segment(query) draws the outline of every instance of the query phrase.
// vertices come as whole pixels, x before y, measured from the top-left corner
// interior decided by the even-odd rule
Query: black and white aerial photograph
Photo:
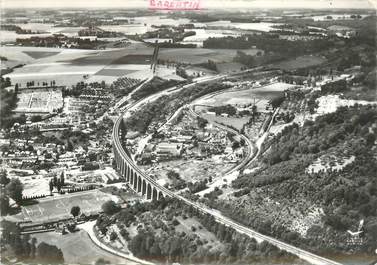
[[[9,265],[377,265],[377,3],[373,0],[0,0],[0,264]]]

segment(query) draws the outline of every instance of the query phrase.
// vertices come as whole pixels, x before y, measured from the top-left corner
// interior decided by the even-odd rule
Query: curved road
[[[313,264],[324,265],[342,265],[339,263],[314,254],[269,236],[264,235],[241,224],[223,215],[218,211],[211,209],[206,206],[189,200],[159,185],[155,180],[138,168],[132,159],[128,156],[121,143],[119,135],[120,125],[124,116],[120,116],[114,124],[112,138],[114,147],[122,158],[125,161],[139,174],[157,189],[165,195],[179,200],[203,213],[211,215],[215,218],[216,221],[225,225],[231,227],[239,232],[254,238],[259,242],[266,241],[276,246],[277,247],[295,255]],[[154,98],[158,95],[163,95],[164,93],[160,92],[160,93],[150,96],[125,108],[125,114],[137,106]],[[195,83],[181,87],[180,89],[174,88],[162,92],[169,93],[190,86],[197,84]],[[212,79],[212,80],[224,77],[225,76],[219,76]]]

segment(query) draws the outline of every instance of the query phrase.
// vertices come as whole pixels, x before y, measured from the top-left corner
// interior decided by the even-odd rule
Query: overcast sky
[[[202,8],[251,8],[294,8],[372,8],[376,7],[376,0],[242,0],[200,0]],[[114,8],[118,7],[123,8],[148,8],[148,4],[149,0],[0,0],[3,8]]]

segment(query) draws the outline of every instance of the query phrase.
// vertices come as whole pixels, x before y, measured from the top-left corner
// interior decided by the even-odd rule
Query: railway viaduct
[[[218,213],[209,208],[189,200],[171,191],[160,185],[151,177],[138,168],[132,159],[127,150],[122,144],[123,133],[121,129],[123,126],[123,115],[121,115],[114,124],[112,135],[114,158],[116,162],[116,169],[126,182],[130,184],[131,188],[136,192],[143,196],[148,200],[157,200],[163,197],[173,197],[192,207],[203,214],[213,215],[216,221],[234,229],[239,232],[255,239],[259,242],[266,241],[274,245],[279,248],[297,256],[304,260],[305,260],[312,264],[321,265],[342,265],[341,263],[322,257],[279,240],[269,236],[264,235],[241,224],[236,222],[229,218]]]
[[[112,138],[113,140],[113,149],[114,157],[116,164],[116,168],[126,182],[130,184],[131,188],[136,192],[143,196],[148,200],[157,200],[164,196],[172,196],[172,192],[161,186],[151,177],[146,174],[139,169],[136,165],[132,159],[126,152],[122,145],[121,140],[120,134],[122,134],[121,129],[121,123],[123,122],[123,118],[121,115],[117,120],[114,125]]]

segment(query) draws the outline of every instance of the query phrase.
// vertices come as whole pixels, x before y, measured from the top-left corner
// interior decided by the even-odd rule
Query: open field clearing
[[[279,63],[275,65],[278,69],[279,68],[286,70],[290,70],[302,68],[310,67],[322,64],[326,61],[324,58],[316,56],[310,56],[304,55],[306,56],[301,56],[294,59],[284,61]]]
[[[339,157],[338,157],[334,155],[330,155],[328,156],[324,156],[320,158],[313,162],[313,164],[309,165],[307,169],[306,170],[307,173],[312,173],[325,172],[329,170],[329,169],[334,170],[341,170],[346,166],[351,163],[355,161],[355,156],[350,156],[349,158]]]
[[[19,178],[22,183],[23,183],[24,187],[23,195],[27,197],[34,196],[44,195],[50,193],[49,186],[49,178],[46,178],[41,175],[33,175],[35,176],[19,177]]]
[[[22,211],[16,215],[12,216],[19,220],[44,221],[50,220],[67,218],[71,217],[70,211],[73,206],[78,206],[81,208],[81,212],[85,213],[85,214],[96,213],[101,210],[101,206],[105,201],[111,200],[118,201],[118,197],[96,190],[91,191],[77,192],[72,194],[58,195],[38,200],[39,203],[22,206]]]
[[[198,220],[194,218],[190,218],[184,219],[181,217],[177,217],[178,222],[179,220],[179,225],[175,226],[175,230],[179,232],[183,232],[189,234],[194,234],[198,235],[201,239],[208,241],[211,248],[214,252],[224,250],[224,244],[219,241],[215,234],[211,232],[204,228],[203,227],[203,226]],[[192,227],[196,228],[195,232],[192,231]]]
[[[102,258],[108,261],[112,264],[124,264],[131,265],[138,264],[114,255],[100,248],[92,242],[88,235],[84,230],[81,230],[76,232],[63,235],[53,232],[41,233],[32,235],[37,239],[37,244],[44,242],[50,244],[55,245],[62,250],[65,262],[71,264],[91,264],[98,259]]]
[[[236,56],[237,50],[233,49],[216,49],[194,48],[171,48],[173,49],[161,48],[159,54],[159,59],[166,59],[174,61],[187,63],[192,64],[206,63],[210,60],[217,62],[232,62],[234,57]],[[260,50],[257,49],[249,49],[245,50],[241,50],[247,54],[254,55]]]
[[[225,93],[221,93],[213,96],[205,97],[195,102],[195,105],[220,106],[230,104],[234,105],[241,104],[251,104],[256,103],[257,105],[258,111],[264,111],[265,107],[269,100],[278,96],[282,94],[283,91],[294,86],[289,84],[283,83],[274,83],[272,84],[255,88],[251,88],[235,91],[229,91]]]
[[[352,106],[356,104],[365,105],[371,104],[376,105],[377,101],[375,101],[355,100],[342,99],[337,95],[328,95],[326,96],[322,96],[317,99],[318,105],[318,107],[316,111],[317,112],[314,116],[314,117],[325,114],[335,112],[339,107],[344,106]]]

